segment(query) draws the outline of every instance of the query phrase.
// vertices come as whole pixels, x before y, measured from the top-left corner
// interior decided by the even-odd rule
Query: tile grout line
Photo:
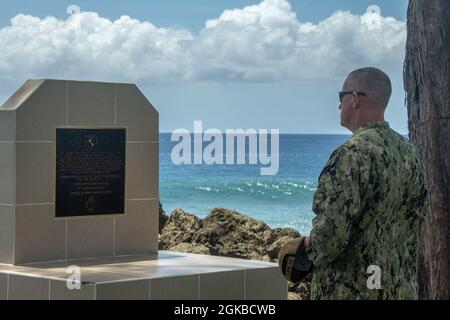
[[[16,204],[16,206],[38,206],[49,205],[53,205],[56,203],[31,203],[29,204]]]
[[[46,140],[20,140],[16,141],[0,141],[0,143],[14,144],[15,143],[53,143],[56,141]],[[147,142],[150,143],[157,143],[155,142]],[[140,142],[142,143],[146,143],[145,140],[144,142]]]
[[[199,273],[198,278],[198,300],[201,300],[201,294],[200,290],[201,284],[201,276]]]
[[[67,278],[61,277],[52,276],[35,274],[36,273],[27,273],[26,271],[22,272],[18,271],[5,271],[10,275],[15,276],[19,276],[29,278],[39,279],[48,280],[54,280],[59,281],[63,280],[63,281],[67,280]],[[23,266],[28,266],[26,265],[25,265]]]
[[[148,300],[152,300],[151,297],[151,279],[147,280],[149,281],[149,289],[148,296]]]
[[[244,269],[244,287],[243,285],[244,289],[244,300],[247,300],[246,295],[246,289],[247,291],[246,286],[247,270]]]
[[[17,199],[16,195],[17,189],[16,185],[17,181],[17,145],[18,144],[14,143],[14,162],[13,181],[14,179],[13,188],[13,217],[12,246],[11,250],[12,250],[11,258],[13,265],[15,262],[15,258],[16,236],[16,219]],[[14,114],[14,141],[18,140],[17,139],[17,116],[18,115]]]
[[[152,198],[144,198],[138,199],[140,198],[136,199],[124,199],[127,201],[148,201],[153,200],[157,200],[160,198],[154,197]]]
[[[117,129],[117,85],[115,82],[114,87],[114,125]],[[116,254],[116,217],[114,217],[113,220],[113,255],[115,258]]]
[[[115,258],[116,254],[116,217],[114,217],[113,220],[113,255]]]
[[[68,260],[68,219],[65,219],[65,260]]]
[[[56,141],[44,140],[30,140],[28,141],[16,141],[16,143],[31,143],[35,144],[40,143],[46,143],[48,144],[53,143]]]
[[[7,289],[6,296],[6,300],[9,300],[9,289],[10,279],[10,275],[8,272],[7,277]]]
[[[135,141],[131,140],[126,142],[129,144],[160,144],[160,142],[156,141]]]

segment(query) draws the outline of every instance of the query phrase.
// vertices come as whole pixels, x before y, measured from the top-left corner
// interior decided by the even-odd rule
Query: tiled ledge
[[[96,299],[100,300],[111,299],[187,299],[198,300],[215,299],[234,300],[287,299],[287,283],[280,273],[276,264],[266,262],[166,251],[159,251],[158,257],[149,256],[91,259],[63,262],[23,265],[25,266],[0,265],[0,299]],[[82,285],[80,290],[68,290],[66,284],[67,275],[66,268],[70,265],[76,265],[80,267]]]

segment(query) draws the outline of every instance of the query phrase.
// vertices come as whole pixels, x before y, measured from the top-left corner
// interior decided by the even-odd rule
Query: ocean
[[[171,142],[171,133],[160,133],[160,200],[166,213],[170,214],[175,208],[181,208],[200,217],[205,217],[211,209],[218,207],[236,210],[241,213],[263,221],[273,228],[278,227],[290,227],[296,229],[302,234],[309,234],[314,214],[311,209],[312,198],[317,186],[317,179],[331,153],[341,144],[351,137],[348,135],[280,134],[279,143],[279,169],[278,174],[271,176],[260,176],[261,165],[209,165],[205,164],[191,165],[177,165],[172,163],[171,156],[172,149],[178,142]]]

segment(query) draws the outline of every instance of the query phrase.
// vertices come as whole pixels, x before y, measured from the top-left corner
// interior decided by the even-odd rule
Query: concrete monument
[[[102,83],[50,80],[29,80],[1,107],[0,128],[0,223],[1,227],[0,262],[16,264],[138,254],[156,254],[158,229],[158,113],[143,95],[136,86],[128,84]],[[96,166],[96,162],[104,162]]]
[[[159,186],[159,126],[158,112],[134,84],[87,82],[59,80],[29,80],[0,107],[0,299],[271,299],[287,299],[287,285],[276,264],[165,251],[158,252]]]

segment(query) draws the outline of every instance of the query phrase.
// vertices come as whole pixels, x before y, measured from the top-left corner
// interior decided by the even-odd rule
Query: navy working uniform
[[[313,200],[313,209],[315,213],[309,246],[306,250],[307,255],[314,265],[311,292],[312,299],[417,299],[416,271],[417,267],[418,243],[427,209],[426,201],[427,197],[422,164],[416,148],[406,139],[390,128],[385,120],[366,124],[355,131],[352,138],[335,150],[320,175],[318,187]],[[370,288],[367,283],[371,274],[367,272],[370,265],[380,269],[379,289]]]

